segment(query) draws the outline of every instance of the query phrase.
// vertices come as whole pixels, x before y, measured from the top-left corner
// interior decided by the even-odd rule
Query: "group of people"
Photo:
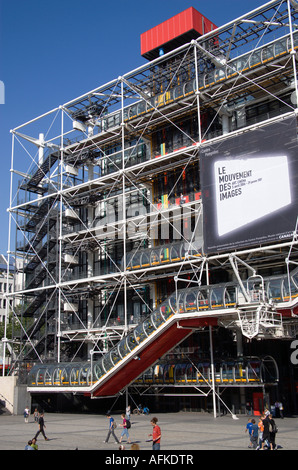
[[[254,418],[250,419],[246,425],[245,432],[248,432],[250,441],[248,447],[253,449],[260,450],[268,449],[273,450],[277,449],[275,440],[276,438],[276,434],[278,430],[275,422],[271,413],[265,412],[259,419],[258,424]]]
[[[38,450],[38,446],[35,438],[32,438],[34,439],[28,441],[27,445],[25,446],[25,450]]]
[[[131,423],[130,419],[131,415],[130,405],[126,409],[126,413],[121,414],[122,422],[119,426],[123,428],[122,429],[120,440],[117,437],[115,433],[116,423],[113,417],[109,413],[107,416],[109,423],[108,433],[104,442],[108,444],[111,434],[116,442],[120,445],[119,450],[124,450],[124,446],[121,445],[123,438],[126,437],[127,443],[132,444],[131,450],[139,450],[140,448],[137,443],[131,443],[131,441],[128,430],[131,428]],[[45,431],[44,413],[39,413],[36,408],[33,415],[34,416],[34,420],[39,426],[37,431],[35,435],[32,439],[28,441],[27,445],[25,446],[25,450],[38,450],[37,438],[41,433],[46,441],[48,440]],[[152,432],[148,436],[152,442],[152,450],[160,450],[161,434],[160,428],[157,424],[158,420],[155,416],[151,420],[151,424],[153,428]],[[24,413],[25,422],[28,423],[30,413],[28,408],[25,408]]]
[[[34,420],[38,425],[38,429],[35,435],[32,439],[28,441],[27,445],[25,446],[25,450],[38,450],[37,439],[37,438],[41,433],[46,441],[48,439],[45,433],[45,428],[46,428],[44,420],[44,413],[39,413],[37,409],[36,408],[33,414]],[[28,423],[29,421],[30,412],[28,407],[26,407],[24,411],[24,415],[25,423]]]
[[[112,435],[115,440],[115,443],[121,444],[121,443],[125,435],[127,443],[131,444],[131,441],[128,430],[131,428],[131,423],[130,418],[131,414],[130,409],[130,405],[126,409],[126,413],[121,414],[122,423],[119,425],[122,429],[120,440],[116,437],[115,430],[117,426],[115,421],[113,417],[109,414],[107,416],[109,423],[108,433],[104,443],[108,443],[111,435]],[[152,450],[160,450],[161,434],[161,428],[157,425],[158,419],[155,417],[153,417],[150,422],[153,428],[151,433],[148,436],[152,442]]]

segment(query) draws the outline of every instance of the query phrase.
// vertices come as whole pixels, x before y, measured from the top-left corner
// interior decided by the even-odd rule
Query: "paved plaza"
[[[212,414],[193,412],[179,412],[177,413],[163,413],[157,414],[162,433],[161,451],[166,452],[173,452],[205,450],[248,450],[248,436],[245,432],[245,427],[248,420],[247,416],[239,416],[239,419],[233,419],[230,415],[214,418]],[[41,434],[38,439],[39,450],[101,450],[116,451],[119,447],[111,436],[109,443],[104,443],[108,428],[108,420],[105,415],[85,414],[70,414],[51,413],[45,414],[46,434],[49,440],[45,441]],[[34,436],[38,427],[31,415],[27,424],[22,416],[0,415],[0,450],[23,450],[28,440]],[[279,429],[276,440],[280,450],[298,450],[298,417],[287,417],[283,419],[277,419],[276,422]],[[147,442],[148,436],[152,431],[150,420],[153,416],[142,416],[132,416],[132,426],[130,430],[131,440],[139,445],[141,450],[151,450],[151,443]],[[117,423],[121,423],[120,414],[112,414]],[[122,428],[118,426],[115,432],[119,440]],[[130,445],[123,440],[126,450],[130,450]]]

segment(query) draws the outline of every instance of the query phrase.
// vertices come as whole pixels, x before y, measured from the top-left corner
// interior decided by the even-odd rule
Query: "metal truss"
[[[208,279],[209,272],[215,273],[221,269],[234,276],[230,253],[205,257],[202,248],[202,206],[199,181],[200,151],[206,142],[217,142],[289,115],[295,115],[297,102],[296,53],[298,42],[296,31],[298,10],[293,2],[283,0],[268,2],[263,6],[208,34],[38,117],[12,130],[12,141],[9,252],[21,261],[22,266],[13,293],[6,293],[13,301],[13,315],[19,326],[14,333],[21,346],[13,359],[16,364],[90,358],[91,351],[105,352],[169,295],[167,281],[172,279],[177,288],[183,283],[200,285]],[[249,264],[256,270],[261,266],[282,266],[290,246],[293,260],[297,259],[296,241],[237,252],[240,260],[239,279]],[[156,256],[156,247],[165,250],[159,253],[159,261],[133,265],[138,256]],[[239,320],[247,332],[252,323],[246,311]],[[262,105],[267,106],[264,114],[255,119],[253,112]],[[177,240],[184,251],[172,258]],[[269,318],[262,309],[259,322],[265,324]],[[12,235],[12,226],[17,228],[16,241]],[[25,167],[24,155],[29,159],[29,168]]]

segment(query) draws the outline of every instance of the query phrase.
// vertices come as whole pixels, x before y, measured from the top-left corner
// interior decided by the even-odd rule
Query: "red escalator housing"
[[[190,334],[191,334],[192,330],[200,327],[212,325],[217,325],[217,318],[211,317],[207,318],[199,318],[180,320],[172,325],[162,333],[152,342],[148,343],[147,347],[137,354],[137,359],[133,358],[118,371],[109,377],[108,380],[101,385],[93,392],[93,396],[111,396],[116,394],[133,381],[167,352],[171,350],[174,346],[178,344]]]

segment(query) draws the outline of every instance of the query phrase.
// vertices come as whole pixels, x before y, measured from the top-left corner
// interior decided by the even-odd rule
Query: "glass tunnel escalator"
[[[99,359],[90,361],[49,364],[37,364],[30,371],[28,381],[28,391],[34,391],[38,389],[45,388],[57,391],[62,390],[77,391],[90,390],[117,370],[124,368],[128,362],[134,360],[140,351],[155,341],[155,332],[159,333],[168,328],[172,321],[178,321],[182,318],[204,318],[204,315],[215,318],[236,312],[240,296],[240,285],[232,282],[219,285],[212,285],[185,289],[175,292],[145,319],[124,337],[108,352]],[[261,296],[279,305],[289,303],[298,302],[298,267],[288,276],[287,274],[263,279],[264,290]],[[247,293],[251,292],[250,304],[259,302],[260,298],[256,296],[256,286],[260,281],[260,276],[249,278],[246,282]],[[152,358],[152,365],[160,357],[157,351],[157,356]],[[141,374],[137,373],[136,378]]]
[[[197,248],[198,247],[189,247],[189,243],[185,242],[185,243],[178,242],[176,243],[172,243],[134,251],[127,253],[125,261],[125,266],[127,271],[142,269],[159,266],[169,263],[173,263],[185,260],[186,256],[201,257],[201,254]],[[124,260],[121,261],[122,269],[124,268]]]
[[[262,383],[276,384],[279,380],[279,372],[277,364],[273,357],[269,356],[263,357],[244,357],[237,359],[232,358],[214,359],[214,380],[217,385],[245,385],[249,384],[254,385]],[[175,362],[169,362],[159,363],[151,367],[134,382],[134,386],[139,386],[158,385],[162,386],[181,385],[197,385],[204,386],[212,383],[212,371],[210,359],[209,358],[194,361],[182,360]]]

